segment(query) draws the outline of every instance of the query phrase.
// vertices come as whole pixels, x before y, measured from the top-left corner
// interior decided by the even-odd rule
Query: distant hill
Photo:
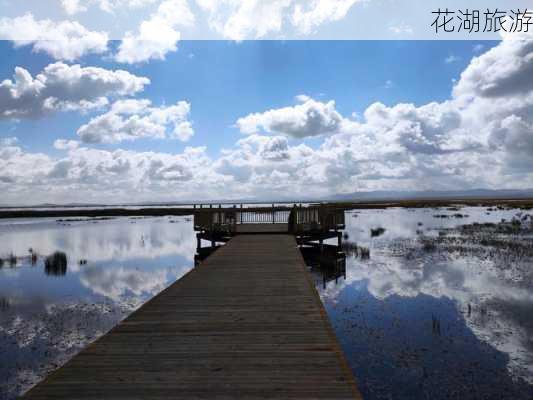
[[[514,199],[533,198],[533,189],[517,190],[506,190],[473,189],[474,190],[440,191],[381,191],[359,192],[335,195],[327,199],[333,201],[361,201],[384,200],[400,200],[423,199],[478,199]]]

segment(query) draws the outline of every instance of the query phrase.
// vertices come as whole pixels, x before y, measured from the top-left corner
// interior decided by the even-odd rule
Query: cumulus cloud
[[[292,0],[276,0],[265,2],[251,0],[196,0],[199,6],[208,13],[210,27],[227,38],[237,40],[242,40],[247,37],[256,38],[260,38],[270,33],[281,31],[284,14],[291,5]]]
[[[206,149],[202,147],[186,147],[181,153],[140,152],[117,149],[112,151],[94,149],[66,141],[57,144],[64,149],[65,153],[59,157],[25,151],[17,146],[0,147],[0,188],[3,194],[2,203],[31,203],[35,197],[23,195],[37,195],[44,201],[57,201],[66,202],[85,199],[85,201],[107,201],[115,203],[119,201],[129,201],[133,198],[146,201],[157,198],[189,200],[195,198],[210,198],[221,191],[226,184],[225,177],[215,172],[212,166],[213,162],[206,154]]]
[[[70,150],[75,149],[79,147],[79,142],[74,140],[58,139],[56,140],[55,140],[53,145],[55,149],[60,150]]]
[[[336,21],[343,19],[352,7],[359,0],[315,0],[310,2],[300,3],[295,4],[292,19],[294,25],[302,34],[309,34],[316,28],[324,23]]]
[[[88,9],[81,2],[80,0],[60,0],[62,6],[64,10],[67,14],[72,15],[81,12],[85,11]]]
[[[0,19],[0,36],[5,39],[14,41],[16,47],[26,46],[31,45],[34,52],[44,52],[54,59],[70,61],[73,61],[87,54],[92,53],[100,54],[107,51],[108,35],[106,32],[102,32],[90,31],[78,22],[74,21],[62,21],[58,22],[47,19],[43,20],[36,20],[30,12],[22,17],[12,18],[4,18]]]
[[[203,148],[189,148],[179,155],[118,150],[106,151],[87,148],[78,143],[58,142],[54,145],[68,154],[60,159],[26,152],[14,145],[0,147],[0,182],[7,198],[16,198],[16,190],[44,191],[43,186],[53,178],[55,195],[94,197],[110,196],[115,201],[137,195],[158,200],[171,190],[179,198],[240,198],[253,197],[306,198],[368,190],[442,190],[478,187],[511,188],[533,186],[533,89],[527,78],[533,62],[531,41],[508,42],[507,38],[492,49],[474,58],[456,83],[448,100],[419,105],[404,103],[388,105],[378,102],[371,104],[356,120],[343,115],[336,109],[335,101],[320,101],[304,95],[298,96],[296,105],[252,113],[237,120],[236,125],[245,135],[233,146],[223,149],[218,157],[211,159]],[[158,107],[145,100],[115,101],[108,112],[88,122],[79,138],[89,142],[113,142],[141,137],[166,137],[193,132],[188,120],[189,107],[187,103]],[[23,109],[32,116],[43,109],[45,98],[58,96],[45,94],[50,83],[49,79],[37,79],[20,71],[20,78],[0,84],[0,109],[3,117],[17,114],[8,110]],[[93,93],[82,98],[87,102],[116,93],[116,88],[107,94]],[[38,103],[19,103],[26,93],[38,94]],[[323,136],[322,144],[312,147],[304,142],[307,137]],[[63,104],[80,105],[80,99],[62,96]],[[46,104],[55,105],[62,102],[48,100]]]
[[[125,36],[122,40],[115,58],[119,62],[132,64],[148,61],[152,59],[164,60],[167,53],[176,51],[181,35],[177,28],[185,26],[191,26],[194,22],[194,16],[189,7],[187,0],[165,0],[159,6],[157,10],[149,19],[142,22],[137,33],[127,32]]]
[[[527,93],[533,90],[533,56],[533,34],[526,39],[522,40],[510,38],[506,38],[497,46],[472,60],[468,67],[464,70],[458,83],[455,87],[453,92],[456,97],[467,95],[471,96],[492,97],[508,96]]]
[[[326,103],[320,102],[301,95],[297,98],[305,102],[292,107],[286,107],[278,109],[274,109],[261,113],[254,113],[239,119],[236,124],[242,133],[249,134],[261,132],[280,134],[292,137],[299,138],[314,136],[318,136],[338,132],[343,121],[343,117],[335,110],[335,101],[330,101]]]
[[[394,189],[435,189],[442,190],[477,187],[510,188],[532,186],[533,180],[533,89],[528,78],[533,73],[533,41],[506,37],[502,42],[489,51],[474,58],[456,83],[449,100],[421,105],[402,103],[388,106],[379,102],[370,105],[362,114],[361,118],[351,119],[340,114],[335,108],[334,102],[323,102],[301,95],[296,98],[302,104],[250,114],[237,120],[236,126],[244,133],[252,136],[256,147],[250,152],[250,144],[240,141],[237,148],[228,150],[220,161],[219,172],[260,185],[260,176],[269,177],[275,171],[288,174],[295,188],[321,186],[324,193],[353,192],[359,190]],[[284,151],[274,153],[275,165],[264,159],[267,138],[259,140],[258,135],[299,139],[322,135],[326,138],[319,148],[306,151],[298,170],[294,169],[298,155],[292,153],[293,147],[287,142],[274,143]]]
[[[108,103],[108,97],[126,96],[135,94],[143,90],[145,85],[150,83],[149,79],[136,76],[126,71],[120,70],[114,71],[96,67],[83,67],[79,65],[69,65],[59,62],[46,66],[43,71],[34,77],[25,69],[17,66],[12,80],[5,80],[0,83],[0,118],[9,118],[38,117],[48,112],[55,111],[86,110],[101,107]]]
[[[187,120],[191,108],[189,103],[182,101],[170,106],[152,107],[150,100],[120,100],[114,103],[108,112],[92,119],[86,124],[80,127],[77,132],[82,141],[88,143],[115,143],[126,140],[134,140],[149,137],[162,139],[170,137],[185,141],[189,140],[194,134],[191,122]]]
[[[308,34],[321,25],[325,23],[339,20],[345,17],[349,10],[359,0],[314,0],[310,1],[292,0],[275,0],[266,2],[254,0],[196,0],[197,4],[207,13],[210,27],[228,39],[239,40],[254,38],[261,38],[267,35],[280,33],[286,25],[296,30],[300,33]]]

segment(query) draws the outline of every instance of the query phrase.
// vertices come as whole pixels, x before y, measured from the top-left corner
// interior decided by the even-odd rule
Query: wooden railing
[[[234,232],[237,224],[288,224],[292,213],[294,220],[294,228],[296,232],[325,231],[344,229],[345,221],[344,210],[331,206],[322,206],[283,208],[257,208],[253,209],[233,208],[208,208],[195,211],[194,218],[194,226],[196,231],[221,231]]]

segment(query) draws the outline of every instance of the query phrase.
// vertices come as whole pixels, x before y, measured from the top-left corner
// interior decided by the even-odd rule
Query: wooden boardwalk
[[[265,234],[272,233],[272,234],[277,233],[283,233],[288,234],[288,224],[284,223],[278,223],[274,224],[270,223],[251,223],[249,224],[240,224],[236,225],[236,234],[256,234],[261,233]]]
[[[196,268],[147,303],[104,336],[92,344],[27,393],[26,399],[265,399],[269,398],[334,399],[360,398],[352,376],[329,324],[327,316],[307,271],[293,235],[240,235],[235,237]]]

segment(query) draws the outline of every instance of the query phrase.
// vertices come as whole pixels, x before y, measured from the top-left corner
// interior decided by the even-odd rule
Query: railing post
[[[275,211],[274,204],[272,204],[272,223],[275,224]]]
[[[211,233],[213,230],[213,217],[214,215],[212,211],[212,204],[210,204],[209,207],[210,211],[209,212],[210,228]]]

